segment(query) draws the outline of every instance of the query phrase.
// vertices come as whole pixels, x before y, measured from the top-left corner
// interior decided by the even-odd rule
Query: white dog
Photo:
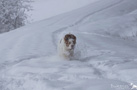
[[[61,57],[65,59],[71,60],[73,58],[75,45],[76,43],[76,36],[72,34],[66,34],[60,41],[58,44],[58,55]]]

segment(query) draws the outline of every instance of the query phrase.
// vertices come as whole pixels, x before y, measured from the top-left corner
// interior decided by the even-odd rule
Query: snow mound
[[[135,90],[137,89],[132,87],[137,85],[137,54],[137,42],[136,38],[137,34],[137,17],[136,13],[137,7],[137,0],[102,0],[104,1],[99,1],[83,8],[79,9],[60,15],[44,20],[26,26],[10,32],[6,33],[0,35],[0,43],[1,41],[0,50],[0,89],[3,90],[108,90]],[[72,33],[76,35],[77,39],[77,44],[75,52],[76,60],[69,61],[60,59],[57,55],[57,42],[67,33]]]

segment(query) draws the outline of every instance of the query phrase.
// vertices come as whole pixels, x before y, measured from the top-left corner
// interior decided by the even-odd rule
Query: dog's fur
[[[74,54],[74,50],[76,43],[76,36],[72,34],[67,34],[59,41],[58,46],[58,55],[63,58],[66,59],[71,60],[73,58]]]

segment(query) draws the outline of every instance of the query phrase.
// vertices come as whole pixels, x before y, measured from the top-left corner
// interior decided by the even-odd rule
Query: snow
[[[31,15],[31,19],[28,19],[32,22],[33,22],[41,20],[55,16],[60,14],[74,10],[87,5],[90,3],[93,3],[99,0],[55,0],[57,1],[53,0],[33,0],[32,5],[31,3],[33,10],[28,13],[29,15],[30,17]]]
[[[0,43],[1,41],[0,50],[0,89],[3,90],[136,90],[137,82],[137,45],[137,12],[137,0],[105,0],[103,1],[99,1],[82,8],[44,20],[37,22],[31,24],[13,31],[6,33],[0,35]],[[63,35],[69,32],[75,34],[77,38],[77,44],[75,50],[75,60],[70,61],[62,59],[57,56],[57,43]]]

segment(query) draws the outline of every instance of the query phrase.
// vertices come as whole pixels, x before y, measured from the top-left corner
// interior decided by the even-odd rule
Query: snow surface
[[[137,84],[137,21],[137,4],[136,6],[137,0],[103,0],[87,6],[83,8],[63,14],[44,20],[26,26],[10,32],[6,33],[0,35],[0,43],[1,41],[0,50],[0,90],[137,90],[136,86]],[[57,43],[63,35],[70,32],[77,36],[77,44],[75,54],[76,59],[69,61],[60,59],[57,55]]]
[[[75,9],[77,9],[84,6],[88,5],[89,3],[93,3],[99,0],[32,0],[33,2],[32,1],[31,5],[33,9],[32,11],[28,12],[28,15],[32,17],[28,19],[30,20],[28,21],[33,22],[41,20],[55,16],[66,12],[71,11]]]

